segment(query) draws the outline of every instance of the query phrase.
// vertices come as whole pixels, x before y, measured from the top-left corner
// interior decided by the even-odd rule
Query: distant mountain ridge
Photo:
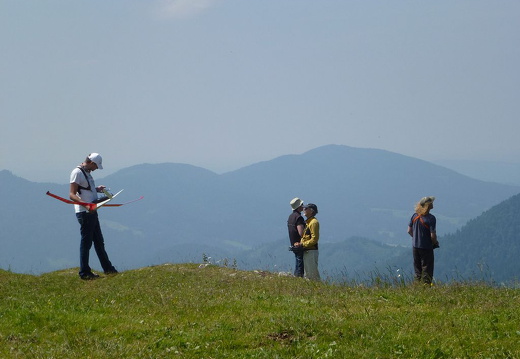
[[[408,245],[406,227],[416,201],[427,195],[437,196],[435,212],[439,221],[440,235],[456,231],[469,220],[520,191],[520,187],[479,181],[422,160],[381,150],[328,145],[297,155],[283,156],[220,175],[208,170],[185,164],[142,164],[126,168],[99,180],[100,171],[94,174],[97,184],[104,184],[115,190],[126,189],[120,196],[122,202],[144,194],[144,200],[128,206],[103,209],[100,215],[109,253],[113,262],[122,269],[161,263],[199,260],[205,254],[215,257],[224,256],[234,257],[276,241],[280,242],[286,257],[286,219],[290,212],[289,201],[294,197],[318,204],[323,242],[340,243],[354,237],[368,238],[372,241],[396,245]],[[47,189],[67,197],[68,184],[59,185],[29,182],[6,171],[0,171],[0,195],[5,204],[0,210],[1,240],[4,249],[0,255],[0,267],[22,272],[39,272],[77,266],[78,226],[71,207],[45,196]],[[98,262],[93,254],[93,265]]]
[[[433,162],[441,166],[452,169],[460,173],[479,180],[488,181],[505,184],[516,185],[520,185],[520,163],[512,163],[492,161],[462,160],[441,160]]]

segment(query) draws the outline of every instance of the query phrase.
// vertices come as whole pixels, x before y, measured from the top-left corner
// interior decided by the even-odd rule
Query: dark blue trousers
[[[109,259],[105,249],[104,240],[101,230],[97,211],[92,212],[81,212],[76,214],[78,221],[81,227],[80,258],[80,268],[79,275],[81,276],[91,274],[91,269],[89,265],[89,253],[93,244],[102,267],[105,272],[110,272],[115,270],[115,269]]]
[[[304,272],[303,251],[299,252],[295,252],[295,265],[294,276],[298,277],[302,277],[304,276]]]

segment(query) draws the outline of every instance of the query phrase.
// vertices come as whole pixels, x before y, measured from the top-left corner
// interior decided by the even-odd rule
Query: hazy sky
[[[301,153],[321,145],[334,144],[383,149],[428,160],[453,159],[480,159],[518,163],[520,159],[519,121],[520,85],[520,1],[440,0],[432,1],[310,0],[82,0],[0,0],[0,167],[30,180],[68,183],[69,172],[91,152],[102,153],[105,169],[95,174],[98,178],[134,164],[170,162],[188,163],[221,172],[287,154]]]

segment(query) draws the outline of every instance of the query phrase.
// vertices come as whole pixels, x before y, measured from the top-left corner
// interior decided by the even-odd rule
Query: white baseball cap
[[[103,169],[102,162],[102,158],[100,154],[96,153],[90,153],[87,158],[93,162],[97,165],[98,169]]]

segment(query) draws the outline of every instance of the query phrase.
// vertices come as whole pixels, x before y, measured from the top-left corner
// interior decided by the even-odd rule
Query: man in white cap
[[[301,247],[295,247],[295,243],[299,243],[303,234],[303,231],[305,227],[305,222],[301,214],[303,207],[303,202],[300,198],[295,198],[290,201],[290,205],[293,210],[289,217],[287,222],[291,249],[294,253],[295,257],[295,263],[294,276],[299,277],[304,277],[303,248]]]
[[[408,234],[412,237],[413,247],[413,260],[415,276],[416,281],[431,285],[433,279],[434,265],[434,249],[439,247],[439,243],[437,239],[436,230],[436,217],[429,212],[433,209],[433,204],[435,197],[424,197],[415,205],[415,211],[410,220],[408,228]]]
[[[93,243],[101,265],[106,274],[116,274],[117,271],[110,261],[106,252],[97,212],[96,210],[89,211],[84,206],[78,205],[74,205],[77,219],[81,227],[80,258],[80,268],[79,275],[81,279],[87,280],[96,279],[100,275],[93,273],[89,265],[89,253]],[[97,169],[103,169],[102,162],[102,157],[97,153],[90,153],[83,163],[75,168],[71,173],[70,178],[70,187],[69,196],[71,200],[81,202],[94,203],[98,198],[98,192],[103,192],[106,186],[100,186],[96,187],[91,172]]]

